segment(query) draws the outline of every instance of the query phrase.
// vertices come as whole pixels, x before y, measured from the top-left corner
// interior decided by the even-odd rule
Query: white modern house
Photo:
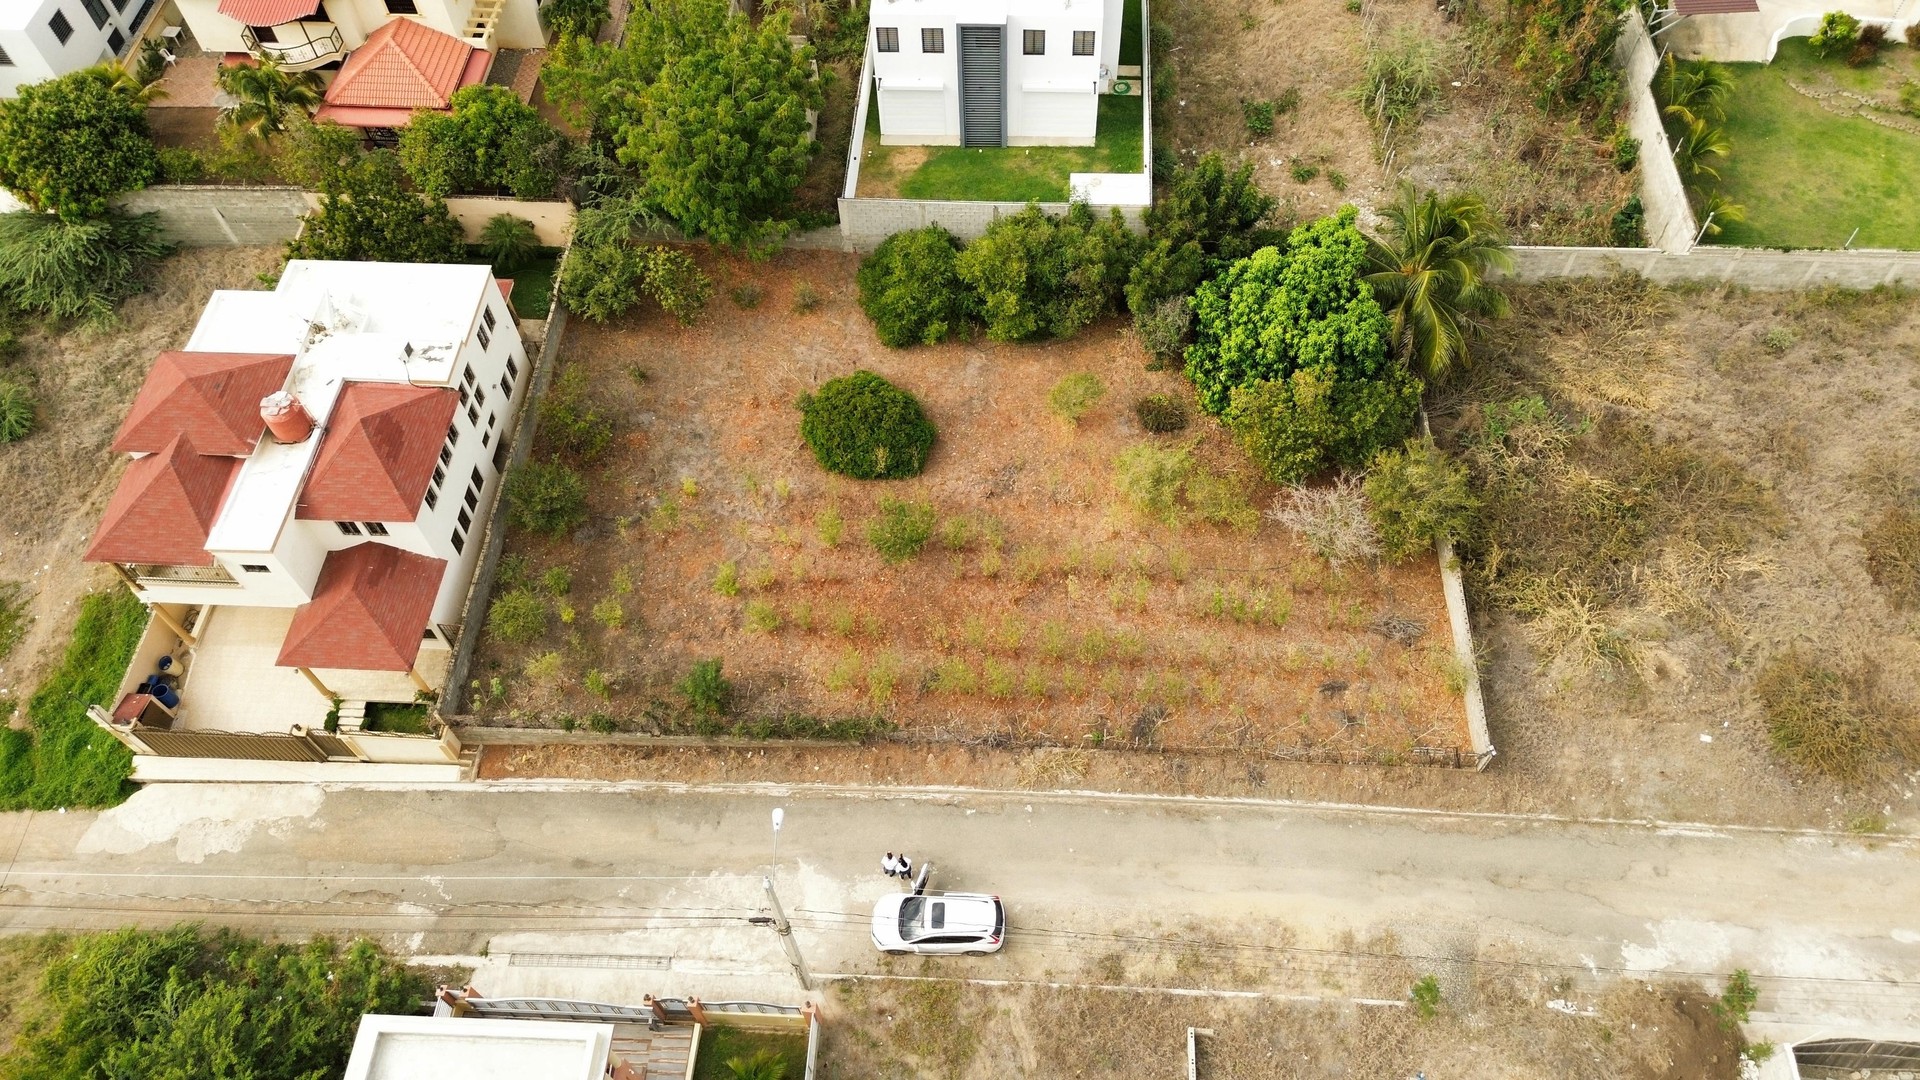
[[[1659,0],[1651,24],[1659,44],[1687,58],[1732,62],[1771,62],[1783,38],[1810,36],[1817,31],[1822,17],[1827,11],[1843,11],[1856,17],[1864,24],[1877,24],[1886,29],[1890,40],[1899,41],[1920,16],[1911,0],[1856,0],[1822,3],[1811,0]]]
[[[295,725],[318,731],[335,704],[408,703],[444,677],[507,454],[506,435],[529,392],[531,369],[503,284],[484,266],[295,261],[289,263],[274,291],[215,291],[184,349],[158,357],[112,446],[132,457],[84,558],[110,564],[156,615],[131,664],[113,720],[153,730],[286,733]],[[149,695],[136,692],[164,654],[173,682]]]
[[[969,146],[1092,145],[1095,139],[1100,94],[1141,90],[1137,77],[1122,88],[1118,63],[1124,0],[1065,0],[1046,4],[991,0],[874,0],[870,8],[869,61],[877,93],[881,142],[887,145],[958,145]]]
[[[0,3],[0,97],[14,97],[21,86],[50,79],[119,57],[138,36],[140,28],[157,0],[5,0]]]
[[[405,20],[464,41],[477,50],[545,47],[545,35],[539,21],[538,0],[173,0],[200,47],[217,52],[266,54],[299,71],[340,61],[390,22]]]

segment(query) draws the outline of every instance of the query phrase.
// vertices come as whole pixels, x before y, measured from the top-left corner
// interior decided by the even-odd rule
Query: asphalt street
[[[528,987],[565,986],[568,970],[629,966],[670,994],[675,978],[734,975],[774,984],[790,977],[768,930],[745,921],[766,911],[762,875],[774,879],[808,962],[816,972],[874,971],[865,913],[891,882],[878,873],[882,854],[902,850],[935,864],[935,887],[1002,894],[1013,921],[1007,951],[987,960],[944,960],[958,973],[1008,979],[1062,977],[1111,952],[1135,953],[1204,938],[1221,957],[1308,970],[1387,929],[1416,965],[1443,970],[1467,963],[1559,966],[1598,979],[1627,974],[1716,979],[1738,967],[1762,977],[1762,1008],[1782,1017],[1920,1023],[1920,863],[1912,840],[1761,830],[1728,830],[1334,807],[1135,798],[751,789],[690,791],[479,786],[391,791],[288,785],[181,785],[149,787],[113,811],[0,815],[0,927],[13,931],[200,918],[266,932],[373,932],[421,953],[488,958],[501,972],[524,957]],[[776,858],[769,814],[786,808]]]

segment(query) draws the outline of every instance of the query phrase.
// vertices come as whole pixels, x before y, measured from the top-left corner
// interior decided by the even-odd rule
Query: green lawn
[[[869,108],[865,146],[868,152],[861,164],[861,196],[940,200],[1067,202],[1071,172],[1138,172],[1144,169],[1142,96],[1101,96],[1095,146],[1085,147],[1017,147],[991,148],[880,146],[877,104]]]
[[[1125,0],[1121,37],[1118,55],[1118,63],[1122,65],[1140,65],[1142,61],[1142,35],[1141,0]]]
[[[27,703],[27,729],[0,728],[0,809],[51,809],[61,807],[106,807],[122,802],[130,791],[131,752],[87,717],[86,710],[90,704],[109,705],[149,618],[146,608],[125,589],[116,588],[84,598],[73,636],[59,668],[50,675]]]
[[[1912,48],[1894,47],[1883,50],[1879,63],[1859,70],[1813,56],[1803,38],[1784,39],[1773,64],[1729,64],[1737,84],[1728,104],[1727,131],[1733,151],[1719,166],[1724,194],[1747,209],[1747,222],[1727,225],[1715,242],[1746,246],[1838,248],[1859,228],[1853,247],[1920,249],[1920,215],[1913,210],[1920,197],[1920,136],[1828,110],[1788,86],[1788,81],[1809,89],[1837,89],[1889,99],[1906,77],[1920,77],[1920,59]]]
[[[411,734],[429,734],[428,719],[429,706],[425,703],[412,703],[404,704],[377,702],[369,702],[366,707],[363,731]]]
[[[532,320],[548,318],[554,279],[558,269],[560,249],[542,247],[529,263],[501,276],[513,279],[512,302],[520,318]],[[469,262],[484,263],[488,261],[476,246],[468,246]]]
[[[769,1050],[784,1057],[786,1061],[786,1077],[790,1080],[798,1080],[805,1068],[807,1038],[804,1033],[764,1032],[720,1025],[709,1025],[703,1029],[694,1065],[693,1080],[731,1080],[734,1074],[724,1063],[734,1057],[746,1058],[761,1050]]]

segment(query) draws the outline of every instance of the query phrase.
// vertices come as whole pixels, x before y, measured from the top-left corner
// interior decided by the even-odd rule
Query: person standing
[[[881,863],[883,874],[891,878],[899,876],[899,859],[889,850],[886,854]]]
[[[902,852],[897,858],[898,876],[904,880],[910,880],[912,876],[912,862],[906,853]]]

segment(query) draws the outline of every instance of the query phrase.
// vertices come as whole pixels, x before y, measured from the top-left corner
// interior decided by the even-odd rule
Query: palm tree
[[[1694,118],[1677,138],[1673,155],[1676,166],[1683,175],[1695,177],[1703,175],[1719,179],[1717,169],[1708,163],[1708,159],[1727,156],[1731,150],[1731,143],[1722,128],[1709,125],[1704,119]]]
[[[1721,233],[1723,224],[1744,222],[1746,218],[1746,209],[1743,204],[1733,202],[1720,192],[1716,191],[1705,195],[1700,207],[1700,216],[1705,236],[1716,236]]]
[[[787,1070],[786,1057],[774,1050],[762,1049],[746,1057],[733,1057],[725,1060],[724,1065],[734,1080],[784,1080]]]
[[[155,83],[144,83],[135,75],[113,62],[103,62],[87,69],[90,75],[111,89],[125,96],[132,101],[144,105],[168,96],[167,91]]]
[[[287,111],[296,108],[308,111],[323,102],[323,82],[314,71],[289,72],[273,59],[262,56],[256,64],[224,66],[218,72],[219,87],[236,100],[222,115],[222,124],[265,137],[285,131]]]
[[[1443,197],[1430,190],[1422,197],[1411,184],[1404,184],[1395,203],[1382,209],[1381,236],[1369,236],[1367,282],[1392,321],[1393,344],[1407,365],[1430,382],[1442,379],[1455,367],[1471,363],[1470,345],[1488,319],[1505,316],[1510,308],[1506,298],[1487,281],[1490,273],[1512,267],[1504,233],[1483,199],[1467,192]]]
[[[1674,55],[1669,53],[1665,59],[1655,84],[1664,114],[1676,118],[1685,126],[1696,120],[1715,122],[1725,119],[1725,102],[1732,92],[1734,82],[1724,67],[1709,63],[1700,63],[1681,66]]]

